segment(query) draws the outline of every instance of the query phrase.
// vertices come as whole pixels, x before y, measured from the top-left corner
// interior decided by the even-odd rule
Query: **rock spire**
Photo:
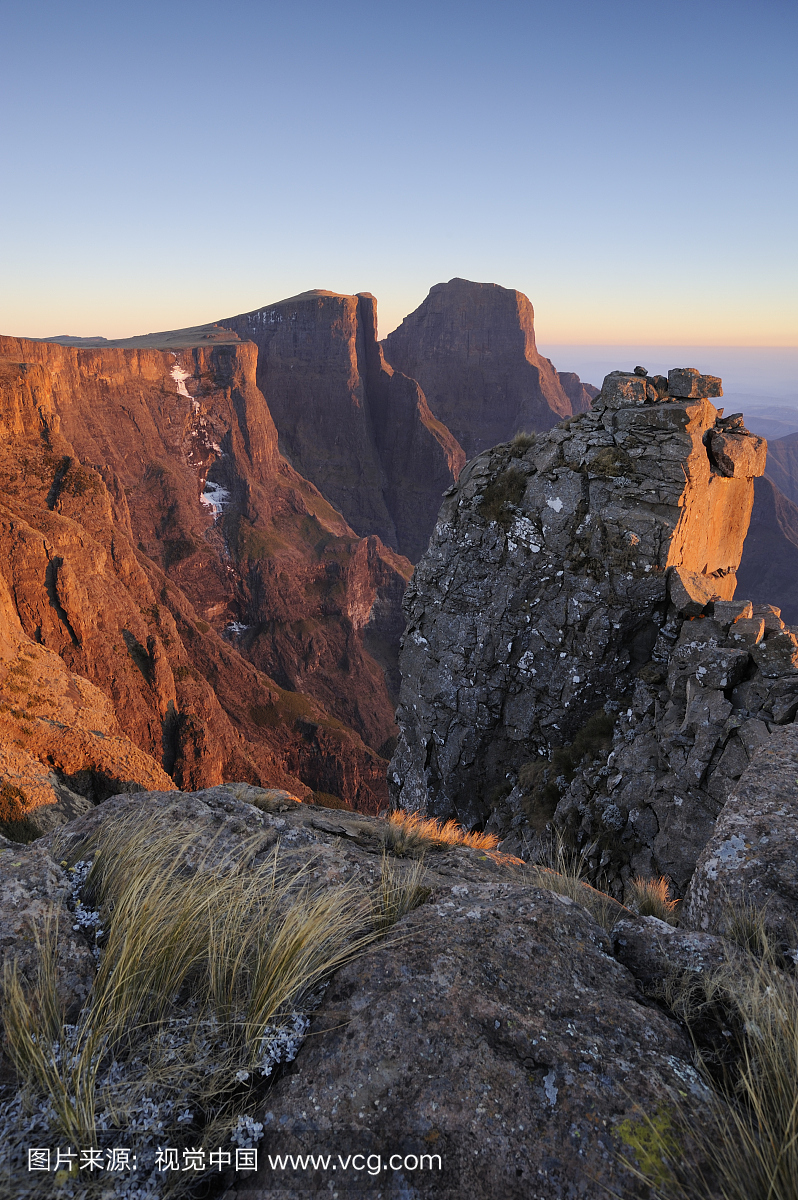
[[[753,479],[764,471],[767,444],[711,402],[721,394],[720,380],[681,368],[664,377],[618,372],[608,375],[592,411],[566,420],[546,434],[502,444],[473,458],[447,495],[427,554],[417,568],[405,599],[407,622],[401,657],[400,741],[388,775],[395,805],[516,833],[516,849],[551,817],[559,800],[561,820],[579,825],[589,801],[568,791],[573,771],[557,769],[557,752],[585,741],[585,724],[598,713],[617,721],[619,705],[633,695],[642,678],[669,683],[670,718],[681,738],[681,768],[694,751],[693,788],[706,793],[707,771],[720,739],[704,746],[704,731],[733,711],[725,693],[745,676],[750,650],[762,640],[746,607],[730,604],[753,501]],[[631,792],[612,817],[622,830],[632,822],[626,863],[652,852],[659,826],[652,810],[649,830],[635,832]],[[682,883],[698,851],[683,839],[662,854]],[[651,787],[676,770],[675,759],[651,767]],[[780,646],[786,674],[793,672],[791,650]],[[678,670],[670,653],[676,644],[685,662]],[[589,820],[580,834],[593,838],[597,832]],[[671,792],[684,797],[686,780]]]

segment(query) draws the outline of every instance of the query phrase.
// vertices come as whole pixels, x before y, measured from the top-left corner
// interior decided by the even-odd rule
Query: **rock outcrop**
[[[326,1196],[341,1173],[277,1171],[269,1169],[267,1155],[357,1151],[387,1165],[394,1155],[388,1194],[458,1198],[593,1195],[606,1187],[618,1194],[633,1195],[633,1177],[620,1166],[618,1127],[666,1104],[678,1090],[700,1089],[683,1032],[656,1008],[641,1005],[633,976],[612,959],[610,938],[569,899],[517,883],[476,884],[461,877],[401,923],[401,948],[382,946],[336,976],[313,1022],[313,1035],[264,1105],[264,1165],[256,1180],[240,1182],[235,1193],[243,1200],[289,1200],[297,1195]],[[440,1155],[420,1171],[421,1155]]]
[[[443,492],[456,477],[466,458],[452,433],[431,413],[418,382],[386,364],[376,334],[376,301],[370,294],[342,295],[326,291],[312,291],[242,315],[225,319],[220,324],[258,346],[257,380],[278,429],[281,450],[301,475],[313,482],[359,535],[377,534],[385,544],[416,561],[425,550]]]
[[[275,426],[255,381],[256,347],[235,341],[180,350],[71,347],[7,338],[0,340],[5,497],[0,512],[0,539],[9,610],[39,665],[51,651],[71,673],[100,689],[115,725],[89,724],[68,763],[57,766],[71,780],[88,771],[78,791],[98,800],[97,779],[151,787],[156,775],[105,770],[96,732],[124,736],[162,776],[189,787],[236,777],[283,786],[300,795],[322,790],[375,811],[385,803],[384,762],[375,751],[393,734],[393,703],[386,683],[401,594],[411,565],[375,538],[359,539],[326,500],[279,455]],[[20,744],[46,766],[54,766],[53,740],[65,751],[69,741],[61,730],[47,741],[43,723]],[[22,730],[41,716],[32,693],[24,697]]]
[[[591,394],[572,372],[560,377],[549,360],[540,355],[535,344],[533,307],[526,296],[512,289],[458,279],[435,285],[425,300],[383,342],[386,358],[394,367],[419,381],[433,414],[451,430],[469,459],[520,431],[543,431],[564,417],[588,409]]]
[[[773,943],[798,962],[798,726],[792,724],[775,730],[758,749],[725,804],[693,874],[684,901],[682,923],[689,928],[727,934],[733,918],[757,910]],[[794,698],[798,703],[798,679]]]
[[[404,602],[408,621],[401,658],[400,739],[389,773],[394,804],[494,829],[507,837],[506,848],[527,853],[552,816],[593,852],[593,864],[619,882],[630,870],[667,873],[683,889],[726,796],[770,723],[793,719],[798,645],[775,612],[730,602],[753,500],[753,478],[764,471],[766,446],[735,417],[724,419],[708,398],[720,395],[720,381],[683,369],[663,378],[619,373],[608,376],[593,411],[562,423],[548,434],[499,446],[469,462],[444,503],[428,554],[417,568]],[[609,738],[614,720],[614,751],[608,761]]]

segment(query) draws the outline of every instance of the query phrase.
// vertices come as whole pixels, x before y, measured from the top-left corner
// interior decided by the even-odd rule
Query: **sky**
[[[588,0],[367,0],[224,0],[101,0],[0,0],[0,108],[5,148],[0,162],[0,333],[45,337],[64,333],[121,337],[208,322],[315,288],[376,294],[382,336],[421,302],[432,285],[455,276],[517,288],[531,297],[541,345],[798,346],[796,96],[798,89],[798,4],[790,0]]]

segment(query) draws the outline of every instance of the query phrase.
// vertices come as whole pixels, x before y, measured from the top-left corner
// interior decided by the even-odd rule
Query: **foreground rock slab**
[[[616,1195],[637,1196],[635,1180],[618,1164],[619,1122],[639,1119],[638,1105],[649,1113],[676,1092],[699,1088],[686,1040],[675,1023],[641,1002],[632,975],[611,957],[610,939],[581,908],[568,899],[526,884],[496,882],[436,888],[432,900],[399,923],[393,939],[335,976],[291,1072],[279,1081],[260,1120],[265,1127],[258,1178],[236,1185],[240,1200],[352,1195],[519,1200],[600,1196],[608,1186]],[[276,1154],[332,1155],[329,1170],[281,1171]],[[362,1170],[343,1169],[336,1155],[364,1155]]]

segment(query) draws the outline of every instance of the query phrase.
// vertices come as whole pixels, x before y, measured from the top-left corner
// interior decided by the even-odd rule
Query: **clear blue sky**
[[[122,336],[209,321],[316,287],[376,293],[383,334],[421,301],[432,284],[457,275],[519,288],[532,298],[542,343],[798,344],[796,134],[798,7],[794,0],[463,0],[404,0],[224,0],[3,1],[0,86],[3,138],[0,197],[0,332],[44,336],[65,332]]]

